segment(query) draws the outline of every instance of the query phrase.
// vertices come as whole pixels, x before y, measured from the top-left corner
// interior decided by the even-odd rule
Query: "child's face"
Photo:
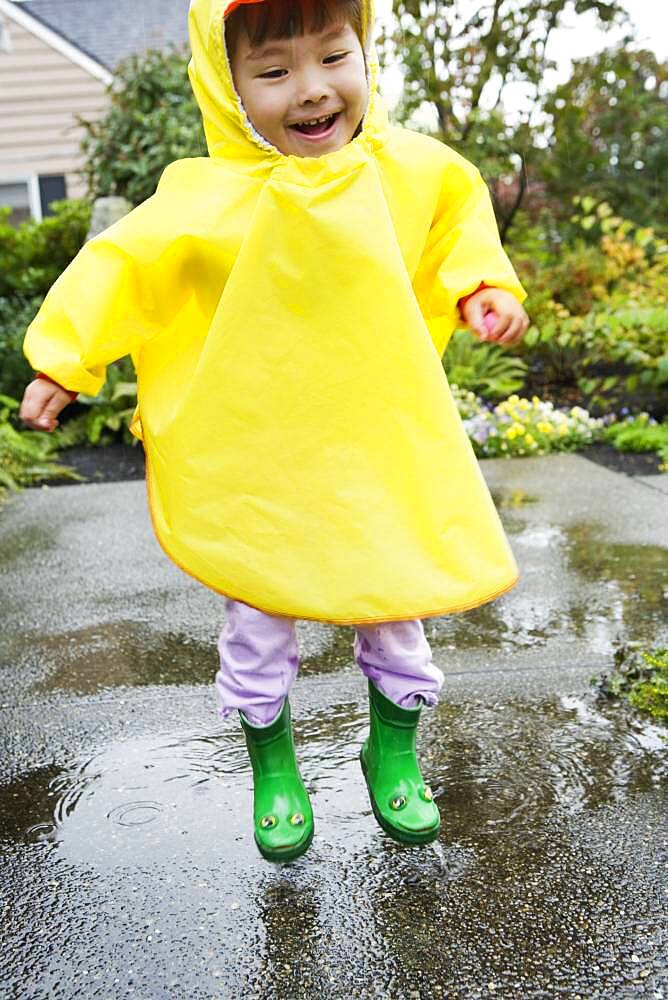
[[[352,140],[366,110],[368,92],[364,54],[359,39],[351,26],[329,24],[320,32],[301,35],[290,39],[270,40],[254,50],[245,34],[239,38],[231,59],[231,67],[235,86],[250,120],[257,131],[284,155],[319,156],[337,150]],[[325,122],[315,124],[314,119],[327,117]]]

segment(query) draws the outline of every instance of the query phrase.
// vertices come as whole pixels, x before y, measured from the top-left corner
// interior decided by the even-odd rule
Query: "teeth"
[[[328,121],[334,115],[330,114],[322,117],[309,120],[302,121],[295,124],[302,125],[311,125]]]

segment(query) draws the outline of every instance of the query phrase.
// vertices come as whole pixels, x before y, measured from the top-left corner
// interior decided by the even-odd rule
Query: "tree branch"
[[[509,212],[502,221],[500,235],[502,244],[504,244],[511,226],[524,198],[528,184],[528,176],[524,154],[520,154],[521,158],[521,163],[517,194]]]

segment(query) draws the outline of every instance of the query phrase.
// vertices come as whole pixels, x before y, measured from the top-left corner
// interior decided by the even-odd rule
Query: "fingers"
[[[528,316],[523,311],[522,315],[513,318],[503,336],[499,337],[496,341],[502,346],[511,346],[519,342],[526,332],[530,324]]]
[[[57,416],[70,400],[68,393],[59,387],[45,380],[34,380],[26,389],[20,409],[19,414],[20,419],[29,427],[34,430],[47,431],[53,431],[59,424]]]

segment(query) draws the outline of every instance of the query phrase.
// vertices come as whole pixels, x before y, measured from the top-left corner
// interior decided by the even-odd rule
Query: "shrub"
[[[527,253],[518,253],[518,267],[531,292],[529,310],[534,324],[525,336],[520,352],[529,362],[533,380],[577,386],[588,408],[609,409],[633,396],[638,406],[659,406],[663,390],[668,381],[668,247],[649,229],[642,229],[614,215],[606,203],[596,205],[593,199],[577,200],[582,214],[572,216],[576,225],[599,238],[596,246],[578,238],[572,247],[565,247],[554,263],[535,263]]]
[[[610,425],[605,432],[605,438],[621,451],[630,452],[656,452],[661,460],[663,469],[668,468],[668,421],[660,424],[645,412]]]
[[[449,343],[443,359],[443,365],[449,379],[463,389],[470,390],[491,399],[503,399],[523,386],[528,369],[527,363],[495,344],[480,342],[467,330],[457,330]]]
[[[18,295],[26,299],[44,295],[82,247],[90,225],[91,207],[86,201],[56,201],[52,206],[54,213],[41,222],[27,221],[15,228],[7,224],[9,209],[0,209],[0,298],[11,298]]]
[[[625,698],[634,707],[659,719],[668,720],[668,649],[658,648],[650,651],[644,650],[633,650],[623,646],[615,655],[615,665],[612,672],[592,679],[598,695],[610,698]]]
[[[83,245],[90,221],[90,206],[84,201],[61,201],[53,204],[54,214],[41,222],[29,221],[15,228],[7,224],[8,210],[0,209],[0,392],[11,397],[20,397],[26,384],[31,379],[32,371],[22,353],[22,345],[26,329],[36,314],[47,291]]]
[[[33,371],[23,353],[22,346],[26,329],[36,314],[42,301],[42,296],[27,298],[18,295],[11,297],[0,297],[0,393],[13,397],[20,397],[25,387],[33,376]]]
[[[120,195],[137,205],[153,194],[161,174],[169,163],[183,157],[208,155],[200,111],[187,78],[187,56],[178,52],[149,51],[143,54],[132,56],[118,67],[109,90],[111,105],[107,114],[97,121],[82,121],[86,134],[82,145],[86,158],[85,175],[91,197]]]

